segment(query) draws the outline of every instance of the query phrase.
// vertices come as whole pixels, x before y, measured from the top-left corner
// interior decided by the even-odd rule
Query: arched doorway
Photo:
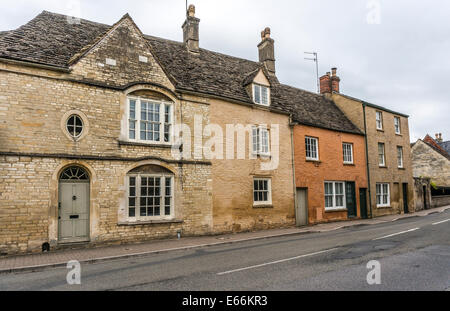
[[[84,242],[89,241],[89,232],[90,222],[89,218],[90,210],[90,200],[89,196],[90,190],[90,179],[89,175],[85,169],[79,166],[72,166],[63,170],[59,179],[59,191],[58,214],[58,239],[60,243],[65,243]]]

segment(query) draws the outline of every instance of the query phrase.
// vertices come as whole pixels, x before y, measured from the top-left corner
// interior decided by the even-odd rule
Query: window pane
[[[268,91],[267,87],[261,87],[262,97],[262,104],[264,105],[268,105]]]
[[[129,208],[129,217],[135,217],[135,208]]]
[[[254,87],[254,92],[255,102],[257,103],[261,103],[261,90],[260,86],[256,85]]]

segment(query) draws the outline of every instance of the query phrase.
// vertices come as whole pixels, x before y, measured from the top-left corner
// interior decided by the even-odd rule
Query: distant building
[[[433,207],[443,206],[450,204],[450,154],[441,145],[450,145],[442,142],[442,134],[437,134],[434,140],[429,134],[422,140],[420,139],[412,145],[411,151],[412,155],[413,177],[417,179],[429,179],[429,186],[422,184],[415,190],[418,201],[416,204],[416,209],[422,209],[421,202],[427,199],[423,195],[429,192],[432,196],[429,204]],[[431,188],[428,190],[424,189],[423,186]]]

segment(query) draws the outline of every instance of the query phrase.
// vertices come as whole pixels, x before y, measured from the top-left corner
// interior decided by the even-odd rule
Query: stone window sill
[[[119,145],[122,146],[122,145],[127,146],[140,146],[158,148],[165,148],[170,149],[174,145],[170,144],[163,144],[157,143],[153,144],[153,143],[134,142],[130,141],[118,140]]]
[[[384,133],[385,132],[384,129],[377,129],[378,132],[380,132]]]
[[[341,212],[344,212],[348,211],[347,208],[335,208],[333,209],[325,209],[325,213]]]
[[[118,225],[121,226],[132,226],[147,225],[166,224],[180,224],[184,222],[185,221],[181,220],[174,219],[172,220],[159,220],[139,221],[131,221],[119,222]]]
[[[319,164],[323,162],[319,160],[310,159],[306,159],[306,162],[309,162]]]
[[[344,166],[357,166],[353,163],[344,163]]]
[[[388,169],[388,167],[386,166],[379,166],[379,168],[384,169]]]
[[[253,208],[258,209],[266,209],[273,208],[273,205],[268,203],[269,204],[255,204],[254,203]]]
[[[398,170],[407,170],[403,167],[399,167]]]

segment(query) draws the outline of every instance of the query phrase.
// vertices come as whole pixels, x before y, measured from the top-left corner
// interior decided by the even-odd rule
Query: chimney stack
[[[183,39],[184,43],[188,50],[193,53],[199,53],[199,25],[200,19],[195,17],[195,6],[191,4],[188,9],[187,13],[187,17],[182,27],[183,29]]]
[[[274,45],[274,41],[271,37],[271,31],[269,27],[266,27],[261,33],[261,43],[258,44],[259,56],[259,62],[263,63],[268,71],[270,75],[275,75],[275,60]]]
[[[436,138],[436,141],[439,143],[443,142],[442,135],[442,133],[438,133],[440,134],[435,134]]]
[[[320,77],[320,93],[322,94],[331,93],[331,76],[330,72],[327,72],[325,76]]]
[[[331,69],[331,73],[327,72],[324,76],[320,77],[320,92],[321,94],[334,93],[339,93],[340,91],[340,79],[337,75],[337,68],[335,67]]]

